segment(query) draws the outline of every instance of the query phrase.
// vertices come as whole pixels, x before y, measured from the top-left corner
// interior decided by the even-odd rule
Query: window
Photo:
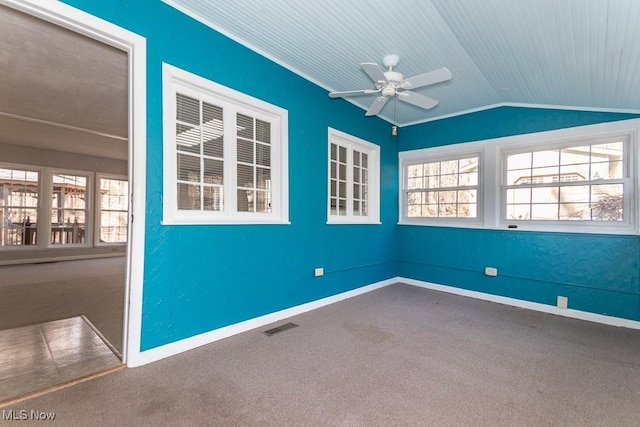
[[[557,148],[504,154],[505,180],[503,191],[505,195],[505,219],[509,221],[563,221],[567,220],[588,221],[622,222],[624,218],[624,187],[630,185],[625,172],[627,138],[614,137],[608,141],[591,144],[578,143],[564,144]]]
[[[117,178],[99,177],[99,214],[98,241],[101,243],[125,243],[127,240],[128,216],[128,199],[129,195],[128,186],[128,180],[121,178]]]
[[[635,119],[587,126],[423,149],[400,153],[401,189],[400,224],[409,224],[527,230],[606,233],[635,233],[639,232],[636,197],[638,134],[640,120]]]
[[[468,157],[414,164],[407,165],[405,198],[407,205],[407,216],[413,218],[477,218],[478,178],[479,156]]]
[[[0,168],[0,247],[5,247],[25,245],[32,245],[36,243],[36,237],[35,226],[38,220],[39,173],[35,171],[13,168]]]
[[[72,246],[91,246],[101,243],[123,244],[127,242],[127,228],[129,191],[127,179],[123,177],[107,176],[99,173],[83,171],[57,170],[46,167],[4,164],[0,166],[0,250],[14,250],[63,248]],[[98,194],[97,200],[94,200],[94,194]]]
[[[287,111],[275,106],[168,65],[164,63],[164,166],[164,201],[163,224],[264,223],[288,223]]]
[[[50,245],[80,244],[85,243],[86,222],[88,218],[88,184],[89,180],[87,176],[58,173],[51,173],[52,188],[51,195],[51,230]]]
[[[379,146],[330,128],[329,133],[329,162],[328,175],[329,179],[328,216],[328,223],[379,223],[379,163],[380,151]]]

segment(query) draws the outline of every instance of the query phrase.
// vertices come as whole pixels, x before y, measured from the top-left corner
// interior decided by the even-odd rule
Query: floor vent
[[[284,331],[297,327],[299,325],[290,322],[285,324],[284,324],[268,330],[262,332],[268,336],[271,336]]]

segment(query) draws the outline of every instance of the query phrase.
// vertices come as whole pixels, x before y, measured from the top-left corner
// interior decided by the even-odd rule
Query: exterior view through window
[[[623,221],[624,175],[624,144],[620,141],[600,144],[584,145],[548,150],[526,152],[506,155],[506,219],[523,220],[570,220]]]

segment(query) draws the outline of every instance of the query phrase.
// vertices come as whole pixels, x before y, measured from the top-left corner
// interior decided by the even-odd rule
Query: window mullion
[[[237,210],[237,151],[236,144],[237,138],[236,115],[237,111],[229,105],[225,103],[223,111],[223,122],[224,135],[223,139],[224,153],[224,162],[223,166],[224,174],[224,208],[225,216],[233,215]]]
[[[346,177],[346,217],[352,219],[353,217],[353,148],[350,144],[344,146],[347,148]]]
[[[47,168],[40,170],[40,180],[38,192],[39,197],[38,204],[38,215],[39,217],[37,226],[37,246],[47,248],[51,246],[51,220],[52,202],[51,198],[53,193],[52,174],[51,170]]]

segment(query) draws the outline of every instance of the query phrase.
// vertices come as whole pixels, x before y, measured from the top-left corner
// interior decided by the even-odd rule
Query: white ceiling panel
[[[381,114],[384,119],[402,125],[421,122],[504,104],[527,104],[541,106],[640,112],[640,0],[349,0],[301,1],[285,0],[165,0],[169,4],[330,91],[340,91],[373,88],[373,83],[357,65],[362,62],[380,62],[386,54],[398,54],[401,60],[396,70],[408,77],[444,66],[452,71],[451,81],[415,90],[441,101],[434,109],[425,110],[400,102],[395,110],[393,102],[388,102]],[[350,97],[352,102],[366,110],[376,96]]]

